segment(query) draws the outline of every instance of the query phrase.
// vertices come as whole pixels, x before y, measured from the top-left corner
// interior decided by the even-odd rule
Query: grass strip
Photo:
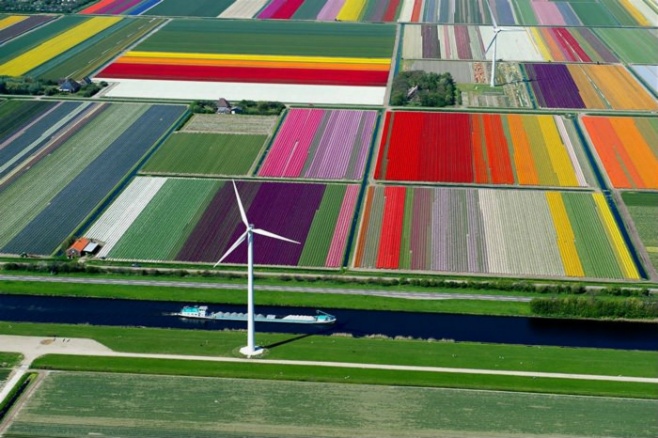
[[[561,394],[569,394],[643,398],[658,398],[658,385],[562,379],[441,373],[412,371],[404,372],[397,370],[349,369],[332,367],[251,363],[223,363],[199,361],[84,356],[47,355],[36,360],[33,364],[33,368],[55,370],[195,376],[276,380],[283,380],[385,385],[479,389]]]
[[[258,305],[365,310],[382,310],[420,312],[435,312],[468,314],[522,316],[531,315],[529,303],[521,302],[475,300],[431,300],[390,298],[364,295],[324,294],[308,292],[285,292],[267,291],[257,295]],[[235,283],[235,289],[228,290],[220,289],[202,289],[187,287],[148,286],[95,284],[91,289],[88,284],[64,283],[49,283],[47,288],[39,282],[4,281],[0,282],[0,293],[13,294],[128,299],[162,301],[179,301],[189,303],[216,304],[246,304],[247,297],[245,293],[246,285],[243,280]],[[255,287],[258,293],[258,282]]]
[[[450,342],[372,337],[355,338],[348,336],[299,335],[262,333],[258,332],[256,342],[268,349],[266,359],[322,361],[439,367],[502,370],[643,377],[658,377],[658,352],[583,348],[574,348]],[[238,355],[235,350],[244,344],[246,336],[244,331],[221,331],[133,328],[79,325],[0,322],[0,334],[68,338],[91,338],[115,351],[138,353],[233,357]]]

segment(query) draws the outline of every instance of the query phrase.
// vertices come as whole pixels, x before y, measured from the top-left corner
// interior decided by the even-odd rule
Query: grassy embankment
[[[461,343],[330,336],[300,336],[258,333],[258,342],[269,349],[264,358],[276,359],[462,368],[654,377],[658,376],[658,353],[651,352]],[[355,383],[472,388],[539,392],[658,398],[658,385],[636,383],[442,373],[429,372],[267,364],[121,358],[85,358],[54,355],[40,358],[33,365],[37,367],[59,369],[185,375],[319,381],[347,381]],[[216,332],[196,330],[145,329],[0,322],[1,334],[92,338],[116,351],[129,352],[233,357],[238,356],[236,349],[244,343],[245,333],[228,331]]]
[[[456,313],[523,316],[530,315],[529,303],[515,302],[474,300],[413,300],[372,296],[323,293],[295,292],[257,291],[257,305],[272,306],[294,306],[314,308],[331,308]],[[246,304],[246,298],[244,280],[227,280],[226,283],[234,283],[236,288],[231,290],[215,289],[204,289],[189,287],[117,285],[73,283],[52,283],[13,281],[0,281],[0,293],[9,294],[50,295],[80,297],[114,298],[213,304]],[[431,290],[415,287],[415,291],[424,292],[486,293],[479,289],[455,289]],[[394,291],[398,290],[413,291],[407,288],[364,285],[360,289]],[[284,286],[291,283],[259,280],[257,285],[271,285]],[[295,284],[295,286],[328,287],[322,284]],[[111,276],[115,278],[139,280],[141,277],[121,277]],[[159,278],[153,281],[160,281],[165,279]],[[188,279],[176,281],[190,281]]]

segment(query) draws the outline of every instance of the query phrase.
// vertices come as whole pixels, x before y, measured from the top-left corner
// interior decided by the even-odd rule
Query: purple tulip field
[[[48,255],[56,251],[62,243],[98,206],[126,176],[129,172],[187,110],[183,105],[123,104],[115,103],[8,101],[0,105],[0,114],[4,113],[0,127],[0,202],[2,219],[0,223],[0,252],[12,254],[28,253]]]
[[[258,173],[258,176],[334,180],[360,180],[363,176],[369,146],[371,145],[377,118],[377,111],[308,109],[291,109],[286,117]]]
[[[209,263],[217,261],[245,230],[241,221],[233,187],[230,182],[202,179],[137,177],[115,202],[85,235],[105,242],[102,254],[108,258],[138,260],[172,260]],[[327,267],[338,267],[342,265],[359,191],[359,185],[268,182],[248,182],[238,181],[237,186],[249,220],[256,226],[300,242],[296,245],[256,235],[254,241],[254,259],[256,264],[273,265]],[[227,258],[226,264],[246,264],[246,243]]]

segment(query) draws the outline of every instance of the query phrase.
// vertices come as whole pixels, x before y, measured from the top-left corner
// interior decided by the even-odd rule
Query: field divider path
[[[413,292],[361,289],[350,289],[327,287],[288,286],[264,285],[258,285],[258,290],[266,291],[304,293],[377,296],[382,297],[428,300],[447,300],[451,299],[520,302],[531,302],[531,297],[496,295],[478,294],[470,294],[443,292]],[[2,293],[2,281],[18,281],[37,282],[93,284],[139,286],[170,287],[204,289],[212,289],[233,290],[245,288],[243,284],[225,283],[215,283],[171,281],[136,280],[104,279],[81,277],[48,277],[21,275],[0,275],[0,293]]]
[[[58,339],[30,336],[0,335],[0,351],[13,352],[20,352],[25,356],[22,367],[42,355],[51,354],[58,354],[84,356],[99,356],[133,358],[237,363],[275,364],[279,365],[329,367],[352,369],[374,369],[381,370],[463,374],[490,375],[541,378],[639,383],[658,384],[658,377],[642,377],[560,373],[550,372],[532,372],[524,371],[438,367],[359,363],[319,361],[256,359],[228,357],[164,354],[130,353],[113,351],[99,343],[89,339],[62,338]]]

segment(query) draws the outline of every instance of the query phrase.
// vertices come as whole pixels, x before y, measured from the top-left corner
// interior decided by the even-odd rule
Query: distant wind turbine
[[[498,26],[492,9],[489,0],[487,0],[487,4],[489,9],[493,25],[493,30],[494,34],[492,38],[485,51],[485,57],[493,45],[493,53],[491,73],[490,84],[491,88],[495,86],[496,67],[497,49],[497,42],[498,36],[500,32],[511,31],[523,31],[523,29],[502,28]]]
[[[263,349],[255,345],[254,297],[253,278],[253,235],[256,234],[296,244],[301,244],[299,242],[286,238],[265,230],[254,228],[254,225],[249,223],[239,195],[235,181],[233,181],[233,185],[235,192],[242,221],[247,229],[224,254],[214,266],[215,267],[223,261],[246,239],[248,243],[248,313],[247,317],[248,325],[248,331],[247,346],[241,348],[239,352],[249,357],[261,354]]]

